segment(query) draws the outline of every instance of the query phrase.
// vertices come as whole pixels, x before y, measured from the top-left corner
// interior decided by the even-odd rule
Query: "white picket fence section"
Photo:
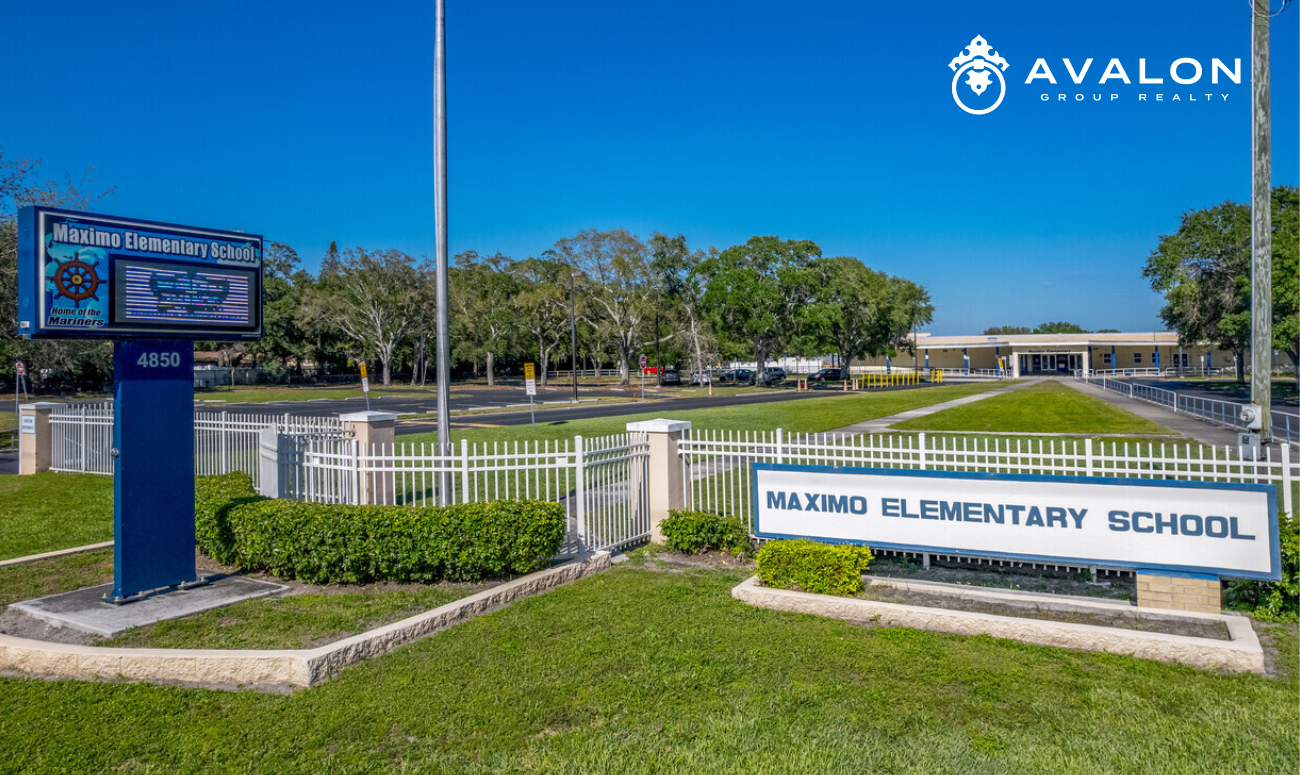
[[[1077,371],[1074,379],[1138,400],[1166,407],[1175,412],[1187,414],[1209,423],[1242,431],[1247,430],[1239,415],[1246,404],[1190,395],[1184,393],[1102,376],[1093,376],[1091,372]],[[1300,444],[1300,415],[1283,411],[1273,408],[1270,412],[1273,439]]]
[[[1074,439],[979,438],[966,436],[819,434],[790,438],[780,429],[773,432],[706,431],[694,429],[678,444],[689,508],[738,516],[752,529],[754,507],[749,464],[756,462],[919,470],[1229,482],[1278,484],[1279,497],[1287,513],[1295,513],[1294,487],[1300,476],[1290,445],[1267,446],[1265,460],[1242,460],[1235,450],[1192,444],[1114,442]]]
[[[648,442],[644,433],[566,440],[471,444],[464,440],[448,454],[428,444],[376,445],[365,451],[355,439],[266,432],[260,444],[263,466],[261,493],[301,501],[353,504],[372,503],[412,506],[448,505],[511,499],[551,500],[564,506],[568,527],[563,554],[601,550],[616,550],[644,541],[649,537]]]
[[[337,417],[305,417],[285,415],[223,412],[195,412],[195,475],[211,475],[242,471],[253,477],[255,483],[260,481],[258,435],[263,428],[274,428],[283,433],[343,437],[347,435],[342,422]],[[112,451],[114,412],[113,402],[60,404],[51,410],[51,470],[59,472],[87,473],[112,476],[114,469]]]

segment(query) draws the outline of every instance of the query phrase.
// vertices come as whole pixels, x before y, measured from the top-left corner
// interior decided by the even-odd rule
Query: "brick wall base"
[[[1137,571],[1137,601],[1139,607],[1156,608],[1214,614],[1221,614],[1221,582],[1216,576],[1203,574]]]

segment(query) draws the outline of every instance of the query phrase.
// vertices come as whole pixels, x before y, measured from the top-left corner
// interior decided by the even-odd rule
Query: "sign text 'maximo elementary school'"
[[[880,548],[1195,573],[1272,580],[1280,578],[1276,487],[1269,485],[843,468],[755,463],[753,469],[756,536],[771,538],[803,537],[864,544]]]

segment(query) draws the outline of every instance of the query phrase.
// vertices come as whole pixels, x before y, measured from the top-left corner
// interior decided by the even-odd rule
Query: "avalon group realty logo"
[[[1174,58],[1168,68],[1168,82],[1159,70],[1149,71],[1147,58],[1137,58],[1137,82],[1131,79],[1121,59],[1112,57],[1098,75],[1094,58],[1087,58],[1080,64],[1065,56],[1060,60],[1069,82],[1060,84],[1047,58],[1036,58],[1023,84],[1031,87],[1044,85],[1086,87],[1082,89],[1044,91],[1037,93],[1035,103],[1109,103],[1130,100],[1149,103],[1190,104],[1225,103],[1242,82],[1241,58],[1232,58],[1230,67],[1223,59],[1212,58],[1206,67],[1199,58],[1185,57]],[[977,35],[948,65],[953,72],[951,91],[953,99],[962,110],[973,115],[985,115],[1001,105],[1008,92],[1008,83],[1003,74],[1011,64],[981,36]],[[1095,78],[1095,89],[1088,88],[1090,71]],[[998,88],[991,89],[995,78]]]

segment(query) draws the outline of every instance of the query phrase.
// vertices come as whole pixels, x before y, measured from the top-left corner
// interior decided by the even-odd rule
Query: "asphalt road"
[[[1238,403],[1250,403],[1250,386],[1229,381],[1221,381],[1209,382],[1201,380],[1184,381],[1150,378],[1124,378],[1125,382],[1173,391],[1194,396]],[[1287,411],[1293,412],[1300,408],[1300,399],[1294,391],[1280,391],[1274,387],[1272,406]]]
[[[673,397],[673,391],[646,391],[646,400],[623,403],[571,403],[569,388],[541,388],[536,399],[538,421],[551,422],[650,413],[662,410],[680,411],[778,402],[841,394],[834,390],[818,390],[799,392],[789,389],[727,395],[688,397]],[[508,387],[455,387],[448,406],[454,411],[481,409],[511,410],[452,417],[452,428],[525,425],[531,422],[527,399],[522,388]],[[245,404],[196,404],[196,410],[202,412],[288,413],[297,416],[326,416],[363,410],[367,407],[363,398]],[[424,394],[412,397],[396,396],[371,399],[370,409],[403,415],[426,414],[428,419],[410,419],[399,421],[397,435],[433,432],[436,428],[436,398]],[[580,398],[615,397],[628,398],[639,397],[640,390],[580,389]]]

